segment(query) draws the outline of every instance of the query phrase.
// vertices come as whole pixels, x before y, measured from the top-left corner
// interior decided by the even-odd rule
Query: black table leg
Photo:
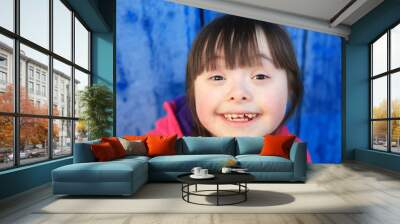
[[[217,184],[217,206],[219,206],[219,184]]]
[[[197,192],[197,184],[195,184],[195,192]]]

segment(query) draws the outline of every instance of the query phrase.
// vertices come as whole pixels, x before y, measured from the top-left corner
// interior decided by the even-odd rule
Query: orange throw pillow
[[[141,140],[139,141],[145,142],[147,137],[148,136],[133,136],[125,135],[124,138],[130,141],[134,141]]]
[[[125,157],[126,155],[126,151],[123,147],[123,145],[122,145],[117,137],[103,137],[101,140],[101,142],[106,142],[110,143],[110,144],[114,150],[115,154],[117,157],[118,158]]]
[[[153,156],[170,155],[176,155],[176,143],[177,135],[172,135],[174,136],[148,136],[146,142],[147,142],[148,152],[148,156],[155,157]]]
[[[112,160],[117,158],[117,157],[113,148],[111,144],[107,142],[103,142],[98,144],[93,144],[91,145],[91,149],[97,161],[107,161]]]
[[[260,155],[265,156],[278,156],[290,159],[290,149],[296,137],[297,136],[289,135],[288,136],[282,135],[266,135],[264,138],[264,144],[262,149],[260,153]]]

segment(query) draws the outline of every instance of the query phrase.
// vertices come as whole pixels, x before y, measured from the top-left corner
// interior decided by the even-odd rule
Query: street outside
[[[24,150],[20,152],[21,165],[29,164],[34,163],[48,159],[48,153],[47,149],[40,148],[36,148],[38,149]],[[12,152],[6,156],[4,156],[2,160],[0,162],[0,170],[13,166],[14,161],[14,157]],[[54,157],[59,157],[65,155],[70,155],[71,153],[71,147],[58,147],[54,149]]]

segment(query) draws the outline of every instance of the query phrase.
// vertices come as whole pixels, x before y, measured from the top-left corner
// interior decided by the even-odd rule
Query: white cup
[[[233,170],[231,168],[227,167],[222,167],[222,168],[221,172],[224,173],[229,173]]]
[[[191,172],[195,175],[199,176],[200,175],[201,175],[200,171],[202,170],[202,167],[196,167],[192,168]]]
[[[208,169],[201,169],[200,172],[200,176],[207,176],[208,174]]]

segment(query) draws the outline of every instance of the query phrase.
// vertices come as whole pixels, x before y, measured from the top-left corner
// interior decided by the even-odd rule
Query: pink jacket
[[[147,135],[172,135],[176,134],[179,137],[183,137],[184,133],[179,123],[176,115],[177,111],[177,106],[176,101],[172,100],[173,101],[167,101],[163,103],[163,106],[166,112],[165,116],[157,120],[155,124],[155,128],[147,133]],[[283,125],[277,130],[276,135],[292,135],[292,134],[287,127],[288,126]],[[311,157],[307,149],[307,162],[310,163],[312,162]],[[296,142],[301,142],[302,140],[300,138],[296,137]]]

